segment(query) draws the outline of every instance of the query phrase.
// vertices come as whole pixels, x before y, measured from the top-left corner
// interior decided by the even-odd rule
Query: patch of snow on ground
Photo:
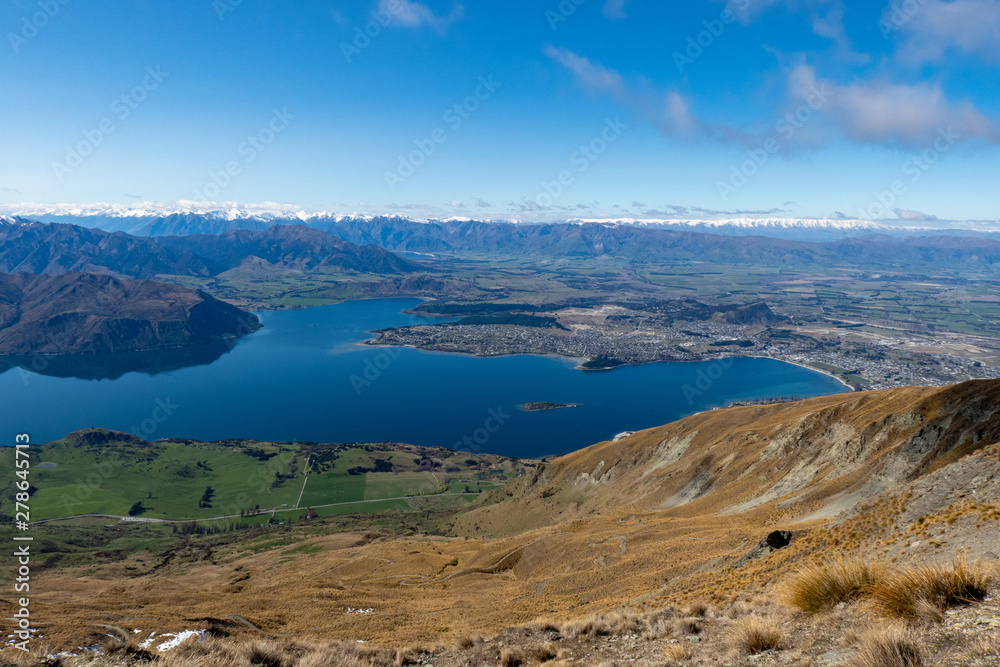
[[[191,630],[186,630],[175,634],[169,633],[162,634],[160,638],[171,638],[157,646],[158,652],[165,652],[173,649],[180,645],[192,637],[199,637],[203,642],[207,637],[207,630],[201,630],[197,631]]]

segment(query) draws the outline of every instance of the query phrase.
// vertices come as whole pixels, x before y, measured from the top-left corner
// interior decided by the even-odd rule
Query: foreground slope
[[[398,644],[402,642],[451,643],[471,633],[490,634],[541,618],[559,624],[613,609],[655,610],[699,601],[725,608],[740,599],[775,598],[791,573],[803,565],[852,552],[897,559],[946,558],[958,552],[989,559],[1000,534],[1000,424],[1000,381],[980,381],[944,388],[910,388],[818,398],[800,402],[712,411],[555,459],[536,474],[512,482],[476,507],[448,518],[440,534],[402,537],[382,529],[325,535],[315,523],[255,532],[242,539],[191,539],[166,554],[140,549],[121,561],[75,566],[55,560],[39,576],[38,614],[59,613],[66,621],[51,636],[74,642],[94,631],[95,613],[146,632],[189,629],[236,615],[251,622],[261,635]],[[791,544],[777,552],[760,546],[761,539],[778,529],[790,531]]]

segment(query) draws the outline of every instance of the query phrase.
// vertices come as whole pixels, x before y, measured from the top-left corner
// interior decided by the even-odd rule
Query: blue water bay
[[[238,438],[281,441],[380,442],[388,440],[518,456],[536,456],[565,453],[611,437],[620,432],[656,426],[730,401],[781,396],[813,396],[846,391],[843,385],[826,375],[771,359],[745,358],[699,363],[658,363],[599,372],[578,371],[573,360],[536,356],[482,358],[401,348],[378,348],[360,344],[375,329],[442,321],[403,313],[419,302],[412,299],[363,300],[310,309],[259,313],[265,328],[217,354],[191,355],[134,371],[93,368],[96,360],[84,360],[78,368],[56,359],[44,369],[25,362],[0,374],[1,424],[4,433],[30,432],[33,442],[51,441],[79,428],[100,427],[132,432],[147,439],[178,437],[206,440]],[[576,408],[524,413],[516,406],[539,401],[582,404]]]

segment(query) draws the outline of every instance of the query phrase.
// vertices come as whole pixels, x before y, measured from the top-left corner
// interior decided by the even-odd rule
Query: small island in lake
[[[583,404],[572,403],[568,404],[564,403],[544,402],[529,402],[517,407],[523,411],[528,412],[534,412],[581,407]]]

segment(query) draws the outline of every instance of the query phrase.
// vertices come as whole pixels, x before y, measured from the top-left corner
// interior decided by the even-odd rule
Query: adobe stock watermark
[[[704,29],[694,35],[688,36],[684,52],[676,51],[671,55],[678,72],[683,74],[687,66],[692,65],[709,49],[713,46],[724,33],[729,25],[737,21],[737,16],[731,7],[734,6],[742,11],[749,8],[751,0],[734,0],[734,2],[727,4],[720,14],[718,18],[702,21]]]
[[[284,132],[296,116],[289,113],[287,107],[281,110],[273,109],[271,120],[255,133],[249,136],[237,146],[236,152],[240,159],[229,160],[220,171],[210,171],[207,179],[203,186],[195,190],[194,196],[197,201],[208,202],[216,200],[223,191],[230,186],[234,178],[242,174],[245,166],[252,163],[276,140],[277,136]]]
[[[353,37],[350,42],[344,41],[340,42],[340,49],[345,60],[349,64],[366,49],[372,44],[403,10],[403,6],[401,0],[389,0],[381,4],[371,11],[369,18],[363,25],[355,27]]]
[[[561,0],[555,9],[546,10],[545,17],[553,31],[556,31],[560,25],[568,20],[577,11],[578,7],[584,4],[587,0]]]
[[[381,378],[383,373],[402,355],[402,349],[397,347],[387,347],[371,358],[366,358],[360,373],[353,374],[348,378],[356,396],[361,396],[363,392]]]
[[[103,117],[94,127],[83,132],[83,139],[75,144],[66,146],[66,154],[62,162],[54,161],[51,168],[59,184],[76,169],[106,141],[135,111],[149,96],[154,91],[160,87],[169,74],[158,65],[147,67],[140,83],[114,100],[110,106],[110,115]]]
[[[398,155],[398,167],[393,171],[386,171],[384,176],[387,187],[393,192],[415,174],[450,136],[449,132],[457,132],[481,107],[495,92],[502,84],[494,80],[493,75],[478,78],[478,84],[472,93],[461,101],[452,105],[442,115],[443,126],[439,126],[430,132],[428,136],[414,141],[416,148],[408,153]]]
[[[17,32],[9,31],[7,37],[15,55],[19,55],[22,48],[38,35],[61,11],[63,6],[69,4],[70,0],[40,0],[37,5],[37,10],[28,16],[23,17],[21,29]]]
[[[601,131],[589,142],[580,146],[570,157],[570,163],[573,169],[565,169],[559,172],[554,180],[541,182],[542,190],[534,197],[533,202],[539,207],[546,208],[552,205],[575,182],[576,174],[583,174],[614,144],[630,126],[617,117],[613,120],[607,118]]]
[[[696,400],[701,398],[712,389],[716,382],[720,380],[733,366],[735,362],[733,358],[724,358],[716,360],[697,370],[696,378],[693,384],[687,383],[682,386],[682,392],[690,407],[694,406]]]
[[[144,418],[138,425],[133,425],[128,431],[133,435],[148,440],[157,432],[162,424],[169,420],[181,406],[173,403],[169,397],[154,400],[154,406],[148,417]]]
[[[909,192],[909,186],[919,181],[954,145],[962,137],[949,126],[938,130],[937,136],[930,146],[921,152],[910,157],[901,167],[902,174],[907,178],[897,178],[890,182],[885,190],[873,192],[874,200],[865,208],[859,209],[859,219],[886,218],[899,200]]]
[[[455,442],[451,449],[457,452],[478,453],[496,432],[497,433],[513,416],[505,412],[502,406],[487,410],[487,416],[481,427],[477,428],[470,434]]]
[[[732,165],[729,180],[718,180],[716,189],[724,203],[742,188],[770,161],[771,157],[780,152],[785,144],[793,139],[797,132],[803,128],[830,100],[835,93],[827,83],[813,84],[806,102],[793,111],[788,113],[775,124],[773,132],[756,148],[747,150],[747,159],[740,163]]]
[[[878,24],[879,29],[884,39],[888,41],[893,33],[897,32],[914,18],[924,6],[926,0],[905,0],[902,2],[898,2],[891,4],[890,8],[884,13]]]

